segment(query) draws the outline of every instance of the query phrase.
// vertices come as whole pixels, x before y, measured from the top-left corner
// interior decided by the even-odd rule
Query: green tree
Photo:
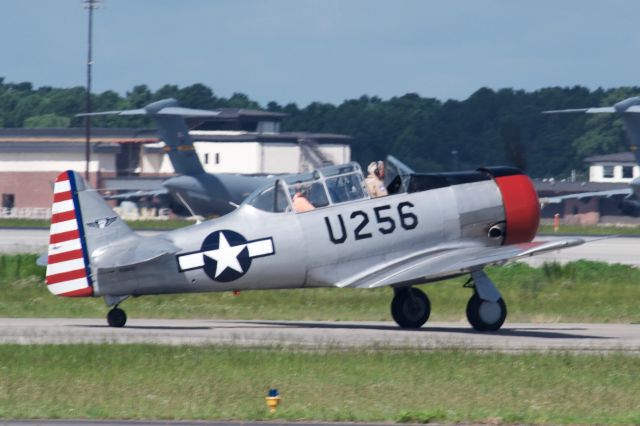
[[[61,116],[51,113],[47,114],[34,116],[27,118],[24,123],[24,127],[35,128],[64,128],[68,127],[70,122],[70,118]]]

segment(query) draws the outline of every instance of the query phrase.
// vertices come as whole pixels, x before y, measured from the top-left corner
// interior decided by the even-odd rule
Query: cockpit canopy
[[[295,211],[302,212],[301,206],[308,206],[304,211],[330,206],[369,197],[364,188],[362,171],[357,163],[353,162],[343,165],[328,166],[311,172],[281,176],[273,182],[259,189],[249,196],[245,203],[263,211],[276,212]],[[305,204],[301,203],[303,197]]]

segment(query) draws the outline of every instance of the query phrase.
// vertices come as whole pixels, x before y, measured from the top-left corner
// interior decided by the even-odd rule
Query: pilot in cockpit
[[[295,193],[292,198],[293,204],[293,208],[295,212],[300,213],[310,211],[315,209],[315,206],[307,199],[308,188],[302,185],[299,181],[295,186]]]

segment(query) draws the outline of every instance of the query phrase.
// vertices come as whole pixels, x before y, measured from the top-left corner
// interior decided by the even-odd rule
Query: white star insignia
[[[244,272],[239,262],[237,257],[242,250],[247,246],[243,244],[235,246],[230,246],[222,231],[219,235],[219,240],[218,249],[203,252],[203,255],[208,257],[216,261],[216,268],[215,277],[217,277],[228,268],[230,268],[240,273]]]

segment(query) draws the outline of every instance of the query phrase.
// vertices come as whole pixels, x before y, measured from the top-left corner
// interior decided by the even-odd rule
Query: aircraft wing
[[[551,204],[555,204],[560,203],[565,200],[574,199],[601,198],[609,198],[613,196],[619,195],[623,195],[627,196],[632,194],[632,190],[630,186],[629,188],[624,188],[611,190],[590,192],[578,193],[552,197],[543,197],[539,199],[539,200],[542,205]]]
[[[471,272],[492,264],[503,264],[510,260],[536,255],[541,253],[583,244],[585,240],[578,238],[567,238],[549,241],[526,243],[495,247],[467,246],[433,248],[382,264],[361,272],[337,284],[340,287],[363,288],[375,288],[397,284],[422,282],[439,279]]]
[[[615,113],[616,109],[613,107],[593,107],[589,108],[568,109],[558,110],[553,110],[543,111],[543,114],[556,114],[569,113],[567,114],[574,113],[586,113],[590,114],[599,113]]]
[[[102,198],[110,200],[136,200],[140,198],[147,197],[164,196],[170,194],[166,188],[161,189],[144,191],[132,191],[120,194],[114,195],[107,195]]]

